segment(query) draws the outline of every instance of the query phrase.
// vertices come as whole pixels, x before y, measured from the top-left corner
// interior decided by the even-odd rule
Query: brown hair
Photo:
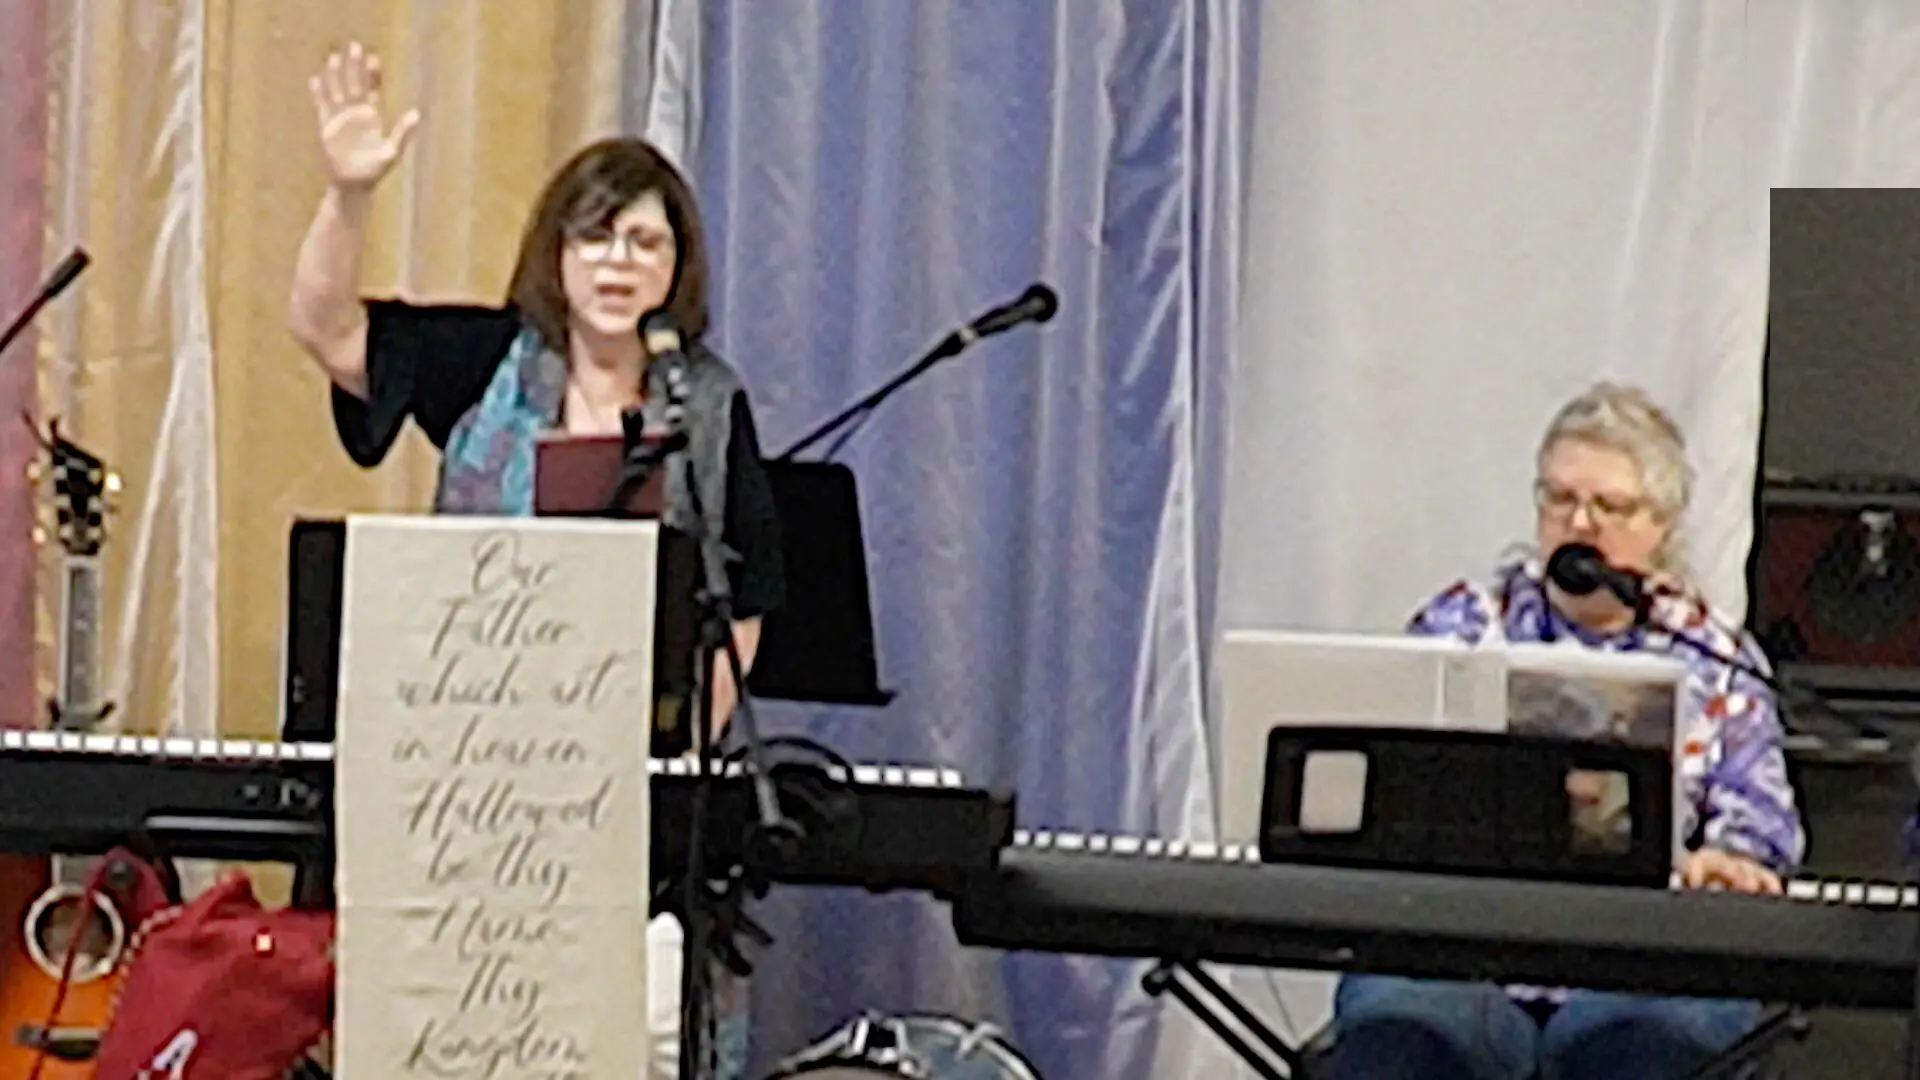
[[[606,225],[624,209],[649,192],[659,192],[675,239],[677,265],[665,305],[687,342],[697,341],[707,329],[707,257],[703,231],[691,190],[679,172],[651,145],[639,138],[611,138],[583,148],[549,179],[525,228],[508,299],[537,330],[550,348],[564,355],[568,346],[567,304],[560,274],[561,250],[570,229]]]

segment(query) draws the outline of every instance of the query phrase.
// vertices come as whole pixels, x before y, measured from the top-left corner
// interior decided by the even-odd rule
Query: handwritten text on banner
[[[554,519],[358,517],[349,519],[337,755],[340,936],[336,1063],[341,1075],[446,1080],[595,1080],[643,1075],[646,1059],[647,755],[657,532],[647,523]]]

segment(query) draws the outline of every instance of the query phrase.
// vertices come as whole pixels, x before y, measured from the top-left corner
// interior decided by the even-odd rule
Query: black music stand
[[[1671,872],[1673,835],[1671,759],[1664,749],[1480,731],[1282,725],[1269,731],[1259,826],[1260,861],[1664,887]],[[1151,997],[1167,993],[1189,1010],[1264,1080],[1287,1080],[1312,1075],[1318,1037],[1292,1046],[1191,959],[1168,956],[1142,977],[1142,987]],[[1365,763],[1358,820],[1332,831],[1307,821],[1308,760],[1322,754],[1360,757]],[[1626,829],[1606,829],[1602,844],[1591,848],[1574,822],[1570,777],[1581,772],[1619,779],[1629,793]]]
[[[847,466],[831,463],[766,461],[765,468],[781,524],[786,583],[784,605],[765,616],[759,653],[748,679],[748,690],[758,699],[875,707],[890,704],[896,693],[880,686],[864,537],[856,479]],[[335,734],[346,523],[338,519],[295,520],[290,529],[287,623],[284,647],[282,738],[288,741],[332,742]],[[684,637],[688,631],[676,626],[668,636]]]
[[[766,461],[764,465],[781,525],[786,587],[784,604],[765,616],[759,650],[747,683],[754,698],[826,704],[884,706],[896,696],[879,685],[876,641],[856,477],[846,465],[823,462]]]
[[[345,521],[338,519],[296,519],[290,527],[285,639],[283,645],[281,738],[288,742],[334,742],[335,736],[344,585]]]

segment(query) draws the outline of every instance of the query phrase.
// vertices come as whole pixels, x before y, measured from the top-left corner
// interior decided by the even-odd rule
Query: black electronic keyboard
[[[1915,994],[1916,934],[1913,887],[1855,882],[1796,882],[1785,898],[1259,863],[1257,849],[1122,838],[1019,832],[997,867],[954,895],[954,921],[962,944],[1022,950],[1344,971],[1373,971],[1411,976],[1706,996],[1748,997],[1801,1005],[1909,1009]]]
[[[801,855],[767,874],[769,882],[926,889],[951,899],[956,930],[963,944],[1062,953],[1337,970],[1710,996],[1744,996],[1800,1004],[1905,1009],[1914,1001],[1916,890],[1912,885],[1797,880],[1785,898],[1262,863],[1255,848],[1013,830],[1011,800],[966,787],[951,770],[888,766],[825,767],[782,763],[773,771],[783,809],[807,828]],[[290,861],[332,857],[332,745],[0,732],[0,852],[95,854],[143,833],[156,834],[174,856]],[[655,878],[683,867],[696,764],[680,759],[650,761]],[[712,861],[735,866],[754,808],[751,786],[735,765],[715,789]]]
[[[97,854],[137,836],[152,836],[173,856],[300,863],[332,856],[333,744],[293,743],[0,731],[0,850],[26,854]],[[989,869],[1013,835],[1013,800],[966,786],[954,770],[900,766],[828,766],[783,762],[770,769],[783,810],[807,831],[796,857],[765,869],[771,882],[951,890],[959,875]],[[656,879],[684,867],[698,765],[689,759],[649,760],[653,829],[650,849]],[[712,798],[708,867],[739,866],[755,807],[750,783],[737,764],[715,765],[721,771]]]

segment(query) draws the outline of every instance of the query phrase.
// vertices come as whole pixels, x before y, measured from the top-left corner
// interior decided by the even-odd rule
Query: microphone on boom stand
[[[695,732],[699,769],[694,795],[682,914],[685,940],[682,986],[683,1022],[681,1076],[704,1077],[710,1003],[708,972],[715,899],[709,892],[704,857],[714,775],[713,747],[713,666],[724,654],[735,686],[735,705],[758,815],[745,840],[747,865],[793,857],[804,840],[804,831],[781,811],[766,763],[765,748],[754,717],[743,665],[732,631],[732,605],[723,538],[707,525],[693,452],[682,454],[684,484],[690,505],[686,527],[699,548],[703,574],[698,597],[701,628],[695,663]],[[653,362],[661,367],[669,421],[684,421],[689,362],[679,330],[671,315],[661,310],[648,316],[639,328]]]
[[[26,307],[19,315],[0,335],[0,355],[23,332],[42,308],[65,291],[90,263],[90,256],[82,249],[75,247],[49,274]]]
[[[1045,323],[1058,311],[1058,298],[1054,291],[1042,282],[1028,288],[1017,300],[995,307],[947,335],[930,352],[875,390],[821,424],[772,460],[788,461],[828,436],[865,419],[887,398],[940,362],[959,354],[975,341],[998,334],[1028,322]]]
[[[736,708],[756,798],[758,817],[749,849],[778,857],[790,855],[803,837],[798,825],[782,814],[767,768],[764,743],[760,736],[744,678],[744,666],[731,631],[732,611],[725,540],[707,527],[692,454],[683,455],[684,479],[690,506],[691,528],[700,547],[703,572],[700,600],[703,611],[703,646],[717,655],[704,657],[696,675],[704,678],[707,664],[723,651],[736,685]],[[688,359],[683,351],[681,336],[670,314],[663,311],[651,315],[642,323],[642,334],[651,354],[662,367],[670,416],[684,413]],[[710,699],[702,707],[711,709]]]
[[[1778,695],[1784,712],[1788,706],[1804,706],[1821,717],[1823,722],[1807,723],[1805,715],[1793,715],[1794,726],[1805,734],[1841,740],[1858,740],[1870,734],[1861,724],[1842,715],[1825,696],[1797,682],[1779,676],[1732,653],[1725,653],[1693,638],[1680,627],[1660,624],[1652,618],[1654,602],[1665,590],[1642,574],[1610,565],[1594,545],[1570,542],[1553,551],[1546,566],[1546,579],[1569,595],[1584,596],[1605,590],[1634,612],[1636,625],[1665,631],[1674,642],[1761,682]]]

